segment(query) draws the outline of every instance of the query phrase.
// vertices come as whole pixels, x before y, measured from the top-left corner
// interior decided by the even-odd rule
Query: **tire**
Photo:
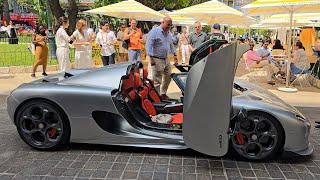
[[[285,140],[285,134],[283,129],[279,121],[270,115],[265,113],[254,111],[256,112],[249,112],[246,120],[239,122],[236,121],[234,124],[233,131],[231,138],[231,142],[232,152],[234,152],[241,158],[249,160],[258,160],[273,159],[282,152]]]
[[[15,123],[19,134],[23,141],[30,146],[36,149],[41,150],[52,150],[63,147],[65,145],[69,142],[70,132],[71,132],[68,118],[62,109],[58,106],[50,101],[40,99],[42,100],[32,100],[22,105],[18,110],[15,117]]]

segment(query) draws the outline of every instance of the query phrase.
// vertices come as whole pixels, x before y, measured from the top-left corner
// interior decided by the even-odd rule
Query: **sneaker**
[[[43,76],[47,76],[49,75],[45,72],[43,72],[42,74]]]
[[[36,77],[35,74],[31,74],[31,77],[34,78]]]

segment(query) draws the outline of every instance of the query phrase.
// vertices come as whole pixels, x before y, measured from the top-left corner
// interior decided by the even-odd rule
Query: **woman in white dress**
[[[75,40],[73,44],[75,47],[75,68],[80,69],[84,69],[91,68],[93,67],[92,54],[91,52],[92,48],[91,44],[93,40],[89,35],[89,34],[87,31],[87,24],[85,20],[80,19],[77,23],[76,25],[76,29],[78,29],[71,35],[75,37]]]
[[[65,71],[70,70],[70,63],[69,52],[70,54],[69,46],[69,42],[70,42],[72,38],[68,35],[65,29],[67,29],[69,26],[69,21],[67,17],[60,17],[58,21],[58,25],[59,29],[56,32],[55,39],[57,48],[56,53],[59,65],[59,71]]]

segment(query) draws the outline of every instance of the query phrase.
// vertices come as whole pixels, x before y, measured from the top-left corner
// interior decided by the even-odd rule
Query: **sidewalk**
[[[298,87],[299,91],[295,93],[287,93],[278,91],[276,87],[283,86],[282,84],[278,84],[274,86],[269,85],[265,83],[263,78],[259,79],[261,80],[254,82],[257,84],[269,90],[278,96],[285,101],[294,106],[313,107],[320,107],[320,89],[313,87],[306,87],[304,88]],[[12,90],[20,85],[20,84],[25,83],[32,81],[32,78],[30,77],[30,73],[23,73],[19,74],[0,74],[0,94],[9,94]],[[168,92],[169,96],[177,98],[181,96],[180,90],[172,80]],[[240,67],[239,66],[237,73],[237,78],[244,79],[243,77],[248,76],[247,72]],[[50,74],[54,74],[58,72],[54,71],[52,72],[47,72]],[[38,78],[42,78],[41,73],[38,73]]]

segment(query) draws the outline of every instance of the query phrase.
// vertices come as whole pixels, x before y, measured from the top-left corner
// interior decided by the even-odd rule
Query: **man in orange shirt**
[[[126,29],[124,38],[125,40],[129,40],[128,52],[129,62],[132,62],[141,61],[141,54],[143,38],[142,39],[143,34],[141,30],[142,29],[137,28],[137,22],[135,19],[131,19],[130,22],[130,27]]]

